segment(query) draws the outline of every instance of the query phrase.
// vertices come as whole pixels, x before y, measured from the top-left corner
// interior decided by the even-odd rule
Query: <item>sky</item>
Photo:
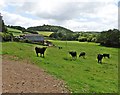
[[[25,28],[33,26],[46,25],[50,25],[61,26],[69,29],[73,31],[102,31],[115,28],[118,29],[118,4],[119,0],[0,0],[0,12],[6,25],[12,25],[25,27]]]

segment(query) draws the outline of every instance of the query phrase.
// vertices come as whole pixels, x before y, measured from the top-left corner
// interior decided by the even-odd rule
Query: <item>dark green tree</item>
[[[120,31],[117,29],[112,29],[114,30],[109,29],[111,30],[101,32],[101,33],[97,38],[97,43],[98,41],[101,45],[105,46],[116,47],[120,47],[119,45],[120,41],[119,39],[120,37]]]

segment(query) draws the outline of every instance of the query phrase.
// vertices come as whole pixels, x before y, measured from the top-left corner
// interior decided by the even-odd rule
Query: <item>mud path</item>
[[[2,89],[3,91],[1,92],[5,93],[9,92],[7,93],[68,93],[69,91],[66,87],[63,81],[61,80],[59,80],[52,76],[48,74],[42,69],[41,69],[35,65],[27,63],[26,61],[20,61],[10,60],[13,59],[14,59],[14,57],[10,59],[10,56],[9,57],[7,56],[3,56],[2,59],[2,80],[3,84]]]

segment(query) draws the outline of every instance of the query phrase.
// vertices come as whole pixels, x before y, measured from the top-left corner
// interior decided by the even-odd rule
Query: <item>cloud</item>
[[[5,2],[2,0],[0,2],[0,10],[2,10],[5,6]]]
[[[8,5],[13,6],[14,10],[11,14],[9,11],[10,10],[3,10],[2,13],[6,23],[9,24],[17,25],[21,25],[27,27],[32,26],[45,24],[60,25],[64,27],[66,27],[75,31],[84,30],[104,30],[112,28],[117,28],[118,20],[118,9],[117,4],[118,0],[83,0],[60,0],[62,1],[54,0],[26,0],[15,0],[4,0],[4,2],[2,5],[6,4],[5,8],[6,7],[8,7]]]
[[[44,23],[48,23],[48,24],[50,23],[46,20],[42,20],[40,21],[29,18],[24,17],[16,14],[12,14],[8,12],[2,12],[3,16],[4,14],[3,18],[6,24],[7,23],[9,25],[18,25],[19,27],[19,25],[27,28],[28,27],[32,26],[43,25]],[[8,20],[8,18],[9,18],[9,19]]]
[[[36,16],[40,18],[47,19],[62,20],[67,20],[79,17],[80,16],[84,16],[86,14],[92,14],[98,11],[97,10],[97,9],[105,5],[103,4],[105,3],[97,2],[69,2],[53,1],[55,2],[47,1],[47,2],[43,0],[40,0],[40,2],[25,2],[21,7],[17,8],[17,10],[16,11],[28,13]]]

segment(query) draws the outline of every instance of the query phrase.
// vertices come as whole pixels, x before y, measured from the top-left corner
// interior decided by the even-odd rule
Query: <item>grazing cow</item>
[[[97,55],[98,63],[102,63],[102,61],[103,55],[101,54],[99,54]]]
[[[43,55],[44,58],[44,53],[47,47],[43,47],[41,48],[35,47],[35,50],[38,58],[38,54],[39,52],[41,57]]]
[[[86,54],[85,52],[81,52],[79,56],[79,57],[83,56],[84,59]]]
[[[77,58],[77,52],[75,51],[70,51],[69,53],[72,57],[73,58]]]
[[[105,57],[110,58],[110,54],[103,54],[104,59]]]

